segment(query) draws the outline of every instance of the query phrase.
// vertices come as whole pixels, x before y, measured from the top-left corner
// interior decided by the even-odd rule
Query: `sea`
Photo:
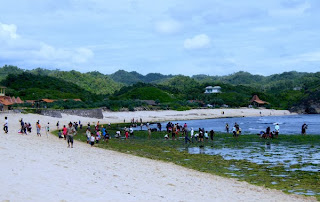
[[[280,134],[301,134],[301,128],[304,123],[308,124],[307,134],[311,134],[320,135],[320,114],[310,115],[304,115],[271,116],[253,117],[245,117],[225,118],[221,118],[198,120],[191,120],[171,121],[174,123],[178,123],[181,125],[187,124],[189,129],[192,128],[197,131],[199,128],[203,128],[208,131],[212,130],[220,132],[226,132],[225,128],[226,124],[229,124],[230,132],[235,123],[239,124],[243,134],[257,134],[261,131],[265,131],[267,127],[270,127],[272,132],[274,130],[274,126],[278,123],[280,127]],[[167,122],[162,122],[162,129],[166,130],[165,129]],[[151,127],[157,127],[155,125]]]

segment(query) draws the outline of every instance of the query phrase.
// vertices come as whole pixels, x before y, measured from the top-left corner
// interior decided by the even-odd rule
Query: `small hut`
[[[13,95],[12,97],[8,96],[5,95],[5,91],[6,87],[0,86],[0,111],[6,111],[10,109],[11,107],[11,105],[16,104],[22,104],[23,102],[18,96],[16,99]]]
[[[258,107],[265,106],[265,105],[270,103],[267,102],[262,100],[256,95],[254,95],[250,101],[251,105]]]

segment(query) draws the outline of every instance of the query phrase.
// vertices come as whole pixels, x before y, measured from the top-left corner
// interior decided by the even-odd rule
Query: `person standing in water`
[[[280,127],[278,123],[276,123],[275,128],[275,137],[278,138]]]
[[[301,134],[304,135],[306,135],[306,131],[308,126],[305,122],[302,126]]]
[[[214,134],[215,134],[214,130],[211,130],[210,133],[210,138],[213,142]]]
[[[225,128],[227,132],[228,134],[229,132],[229,126],[227,122]]]

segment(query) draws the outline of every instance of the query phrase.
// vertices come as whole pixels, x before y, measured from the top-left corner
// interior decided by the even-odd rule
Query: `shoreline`
[[[116,112],[103,111],[104,118],[102,120],[113,119],[111,123],[124,123],[124,119],[127,124],[131,119],[138,120],[139,123],[141,118],[143,122],[162,122],[169,121],[192,120],[210,119],[221,118],[248,117],[278,116],[284,116],[297,115],[297,113],[291,113],[290,111],[286,110],[262,109],[245,108],[241,108],[235,109],[226,108],[224,109],[195,109],[184,111],[165,110],[153,111]]]
[[[107,201],[151,201],[229,201],[270,201],[270,195],[274,201],[314,201],[315,197],[308,197],[286,194],[278,190],[269,189],[233,179],[218,176],[186,168],[170,163],[159,161],[99,148],[90,148],[87,144],[76,141],[73,149],[67,148],[67,143],[51,134],[47,137],[44,128],[49,121],[51,131],[56,130],[55,122],[60,121],[60,128],[71,121],[81,121],[85,126],[86,123],[107,122],[118,123],[127,112],[112,113],[116,118],[105,117],[104,120],[63,114],[62,118],[57,118],[34,114],[1,114],[0,123],[4,121],[4,116],[8,116],[9,124],[9,134],[5,134],[1,131],[3,142],[0,148],[0,154],[4,163],[0,164],[0,181],[0,200],[29,201],[47,200],[76,201],[86,200]],[[213,113],[220,112],[215,110],[207,112],[202,111],[192,112],[188,111],[184,112],[170,111],[171,112],[128,113],[127,118],[141,116],[146,121],[150,121],[159,117],[170,118],[184,117],[185,112],[190,117],[211,117]],[[19,121],[22,117],[24,121],[31,123],[33,130],[31,134],[27,135],[18,134]],[[35,123],[39,120],[42,127],[42,137],[36,137]],[[283,111],[278,113],[283,115]]]

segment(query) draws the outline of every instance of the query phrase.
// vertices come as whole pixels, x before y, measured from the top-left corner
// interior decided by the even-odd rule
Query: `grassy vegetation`
[[[185,144],[183,137],[176,141],[168,140],[164,140],[164,136],[167,132],[153,132],[149,140],[147,131],[135,131],[135,138],[127,140],[113,138],[116,131],[128,125],[124,124],[115,124],[107,129],[112,136],[112,138],[108,143],[101,141],[101,143],[94,145],[98,147],[135,155],[152,159],[170,162],[189,168],[200,171],[214,174],[219,176],[236,178],[241,181],[246,181],[252,184],[266,187],[281,190],[287,193],[298,193],[307,195],[311,193],[316,196],[320,201],[320,177],[319,172],[293,171],[288,171],[283,164],[279,164],[275,167],[271,167],[267,164],[257,164],[244,160],[225,160],[221,155],[216,155],[192,154],[188,153],[188,147],[201,146],[227,147],[239,149],[239,152],[254,142],[272,142],[272,144],[277,144],[281,142],[285,142],[289,145],[298,144],[302,146],[307,146],[313,147],[320,144],[320,135],[315,135],[301,136],[287,135],[279,136],[279,139],[267,140],[263,140],[255,135],[247,135],[241,136],[237,139],[233,138],[231,134],[219,133],[215,135],[214,140],[202,143]],[[75,138],[80,141],[86,142],[85,131],[84,127]]]

